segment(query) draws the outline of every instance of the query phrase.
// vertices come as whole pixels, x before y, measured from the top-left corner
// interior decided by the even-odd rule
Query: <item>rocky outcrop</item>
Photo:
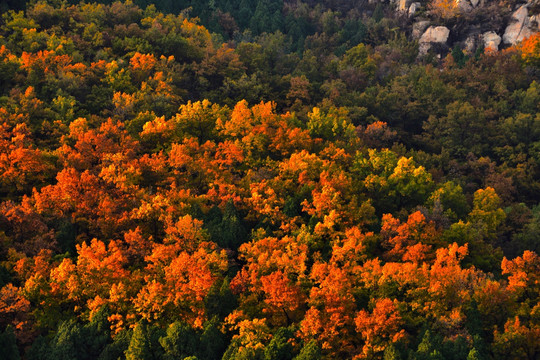
[[[413,2],[409,7],[408,11],[408,15],[409,17],[413,16],[416,12],[421,6],[421,3],[419,2]]]
[[[399,5],[398,7],[399,11],[406,11],[407,9],[408,0],[399,0]]]
[[[476,35],[471,35],[468,37],[467,38],[464,43],[464,51],[469,54],[474,52],[476,50],[479,39],[478,40],[478,35],[474,34]]]
[[[511,19],[511,23],[507,26],[504,34],[502,38],[503,42],[509,45],[513,45],[527,37],[531,36],[534,32],[530,28],[530,19],[528,16],[528,5],[523,5],[517,10],[513,13]]]
[[[465,0],[456,0],[457,5],[460,12],[462,13],[466,13],[471,11],[473,7],[469,1]]]
[[[446,44],[450,33],[449,29],[443,26],[430,26],[422,35],[419,41],[419,55],[425,55],[433,45],[438,44]]]
[[[538,31],[540,31],[540,14],[532,16],[529,19],[530,26],[531,26],[533,30]],[[534,26],[535,25],[537,26]]]
[[[480,49],[495,51],[515,45],[526,38],[540,32],[540,0],[517,0],[513,6],[509,3],[502,3],[486,0],[450,0],[456,13],[447,14],[442,11],[437,11],[428,3],[417,0],[388,0],[395,10],[400,9],[401,15],[409,17],[412,24],[411,38],[419,42],[419,55],[424,56],[428,51],[438,54],[441,59],[453,48],[459,46],[467,54],[474,54]],[[383,0],[367,0],[371,1],[385,1]]]
[[[448,39],[450,33],[449,29],[443,26],[430,26],[423,34],[420,39],[420,43],[445,43]]]
[[[419,21],[418,21],[413,24],[412,33],[412,37],[415,39],[419,39],[428,27],[430,23],[430,21],[426,20],[421,20]]]
[[[494,32],[490,31],[483,34],[484,49],[488,50],[497,51],[501,42],[501,37]]]

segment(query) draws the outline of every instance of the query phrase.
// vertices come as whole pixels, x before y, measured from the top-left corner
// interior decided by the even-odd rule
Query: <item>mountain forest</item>
[[[442,360],[540,360],[540,27],[540,2],[533,0],[470,1],[424,0],[416,3],[375,0],[230,0],[18,1],[0,0],[0,358],[8,360],[316,360],[321,359]],[[516,39],[508,35],[520,12],[527,15]],[[447,34],[442,41],[430,39],[438,31]],[[471,45],[472,33],[485,39]]]

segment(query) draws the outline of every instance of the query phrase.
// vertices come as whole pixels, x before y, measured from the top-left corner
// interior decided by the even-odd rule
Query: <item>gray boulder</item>
[[[430,26],[422,35],[419,41],[419,56],[425,55],[434,44],[446,44],[450,33],[449,29],[443,26]]]
[[[408,10],[408,14],[409,16],[413,16],[416,12],[421,6],[421,3],[419,2],[413,2],[410,6]]]
[[[414,39],[419,39],[430,24],[430,21],[426,20],[421,20],[419,21],[418,21],[413,24],[412,35]]]
[[[420,39],[420,43],[445,43],[448,39],[450,33],[449,29],[443,26],[430,26],[423,34]]]
[[[505,32],[502,39],[505,44],[514,45],[525,38],[531,36],[534,32],[529,28],[529,24],[528,9],[527,5],[523,5],[517,10],[513,13],[511,19],[510,24],[506,27]]]
[[[494,32],[490,31],[483,34],[483,36],[484,48],[492,50],[497,51],[501,42],[501,37]]]
[[[471,11],[473,7],[469,1],[465,0],[456,0],[458,8],[462,13],[466,13]]]

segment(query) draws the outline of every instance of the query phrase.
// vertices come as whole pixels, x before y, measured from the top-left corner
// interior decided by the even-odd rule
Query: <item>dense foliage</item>
[[[5,359],[412,359],[537,359],[540,353],[540,100],[540,36],[531,37],[515,48],[499,52],[464,54],[459,48],[438,63],[435,57],[416,60],[417,46],[400,31],[406,20],[379,7],[371,15],[356,13],[351,3],[313,4],[299,2],[283,11],[283,2],[219,2],[214,13],[205,15],[206,2],[162,1],[156,6],[128,1],[109,4],[70,4],[65,1],[33,1],[25,11],[5,11],[0,24],[0,346]],[[174,13],[190,5],[201,20],[189,18],[189,12]],[[278,24],[266,24],[267,19],[284,20]]]

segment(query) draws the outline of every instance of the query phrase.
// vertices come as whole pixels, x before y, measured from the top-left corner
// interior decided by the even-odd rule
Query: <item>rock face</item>
[[[420,43],[446,43],[447,40],[450,33],[449,29],[443,26],[430,26],[423,34],[420,39]]]
[[[540,32],[540,0],[521,0],[509,2],[499,2],[488,0],[454,0],[442,1],[441,8],[434,8],[425,2],[418,0],[384,0],[388,3],[393,4],[401,11],[401,15],[411,17],[412,26],[411,39],[419,41],[419,56],[423,56],[430,52],[437,53],[442,58],[454,47],[459,47],[467,54],[474,54],[480,49],[494,51],[514,45],[535,34]],[[451,6],[452,13],[447,12],[443,5]],[[383,0],[367,0],[382,2]]]
[[[529,17],[530,21],[529,21],[531,25],[537,24],[536,25],[536,29],[533,30],[540,31],[540,14],[537,15]]]
[[[470,2],[466,0],[456,0],[457,5],[460,12],[465,13],[469,12],[472,10],[472,6]]]
[[[483,34],[484,48],[487,49],[494,51],[497,51],[501,42],[501,37],[494,32],[490,31]]]
[[[478,35],[471,35],[465,40],[464,45],[464,49],[466,52],[467,53],[473,53],[477,47],[478,41]]]
[[[528,10],[527,5],[523,5],[517,10],[513,13],[511,19],[511,23],[507,26],[504,34],[502,38],[505,44],[513,45],[527,37],[531,36],[533,33],[529,27],[530,20],[528,16]]]
[[[422,21],[418,21],[413,24],[412,35],[414,39],[419,39],[422,35],[431,22],[426,20],[420,20]]]
[[[421,7],[421,3],[419,2],[413,2],[410,6],[408,10],[408,15],[409,17],[414,15],[415,12]]]
[[[405,11],[407,10],[407,6],[408,0],[399,0],[399,8],[398,6],[399,11]]]
[[[449,29],[443,26],[430,26],[422,35],[419,41],[419,56],[425,55],[434,44],[446,44],[450,33]]]

